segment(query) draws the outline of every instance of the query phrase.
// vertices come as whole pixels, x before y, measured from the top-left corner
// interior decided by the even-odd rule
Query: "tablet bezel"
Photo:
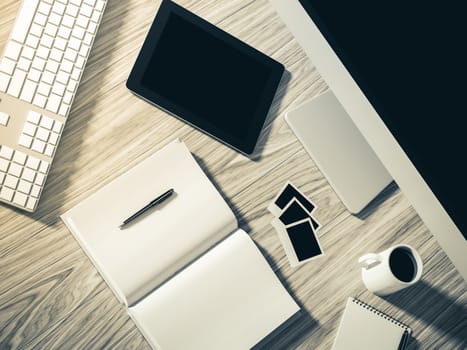
[[[192,13],[180,6],[169,0],[163,0],[158,11],[126,83],[127,88],[140,97],[165,111],[237,150],[247,155],[251,155],[254,151],[255,147],[281,79],[284,69],[283,65],[243,42]],[[215,127],[200,116],[152,91],[141,84],[142,80],[155,48],[159,41],[169,17],[172,13],[197,26],[209,35],[213,36],[223,41],[228,45],[268,67],[272,71],[264,87],[260,99],[257,104],[245,138],[239,138],[222,129]]]

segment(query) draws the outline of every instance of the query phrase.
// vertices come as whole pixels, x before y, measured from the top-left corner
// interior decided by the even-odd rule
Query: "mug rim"
[[[419,281],[423,272],[423,264],[421,258],[421,257],[417,251],[412,246],[405,244],[398,244],[391,247],[388,256],[387,261],[390,273],[397,281],[406,285],[410,285],[415,283]],[[414,277],[411,281],[407,282],[401,280],[396,276],[394,274],[390,265],[390,257],[394,250],[398,249],[399,248],[403,248],[409,251],[412,255],[415,260],[417,271],[416,275]]]

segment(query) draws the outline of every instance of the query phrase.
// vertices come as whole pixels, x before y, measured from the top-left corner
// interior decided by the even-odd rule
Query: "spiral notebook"
[[[411,333],[411,329],[404,324],[381,312],[369,305],[355,298],[348,298],[346,306],[335,341],[333,346],[333,350],[365,350],[369,349],[388,350],[404,350]]]

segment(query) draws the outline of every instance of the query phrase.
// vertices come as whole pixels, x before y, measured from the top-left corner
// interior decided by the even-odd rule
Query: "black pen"
[[[122,224],[118,227],[121,229],[126,225],[147,211],[157,205],[162,203],[174,193],[174,189],[172,188],[167,191],[153,200],[148,204],[146,206],[139,210],[128,218],[124,220]]]

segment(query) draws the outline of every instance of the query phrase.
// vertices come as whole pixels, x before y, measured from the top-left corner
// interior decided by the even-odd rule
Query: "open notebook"
[[[183,143],[175,140],[62,215],[63,220],[120,301],[128,308],[128,312],[151,345],[160,350],[183,349],[249,349],[296,313],[300,309],[277,278],[257,247],[245,232],[238,228],[235,216]],[[170,187],[176,192],[165,202],[120,231],[119,226],[124,220]]]

